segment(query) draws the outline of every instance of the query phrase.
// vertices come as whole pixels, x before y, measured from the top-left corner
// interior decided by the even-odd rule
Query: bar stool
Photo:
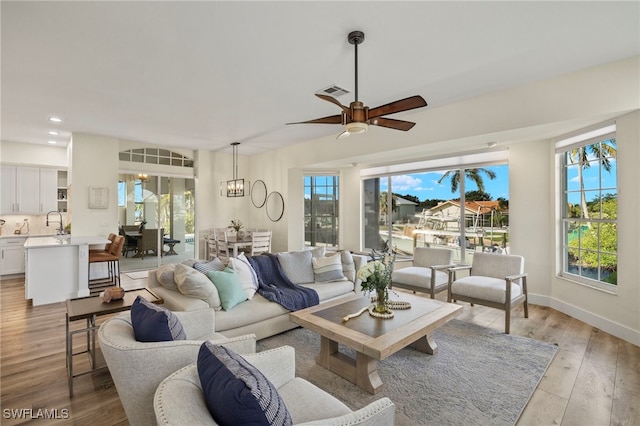
[[[125,238],[125,236],[115,235],[113,241],[109,246],[109,250],[101,251],[99,250],[89,253],[89,269],[88,273],[89,277],[89,284],[90,292],[95,293],[101,289],[113,285],[120,286],[120,272],[119,261],[121,256]],[[94,280],[91,280],[90,275],[90,265],[93,263],[100,263],[102,262],[107,262],[108,268],[108,277]]]
[[[113,233],[110,233],[108,237],[109,243],[105,244],[105,245],[104,249],[89,249],[89,254],[102,253],[109,253],[110,249],[111,246],[114,241],[114,240],[117,235]]]

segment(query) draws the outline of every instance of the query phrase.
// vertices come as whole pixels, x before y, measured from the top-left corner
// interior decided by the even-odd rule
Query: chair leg
[[[510,321],[511,313],[510,306],[506,306],[505,313],[505,334],[510,334]]]
[[[120,272],[119,259],[115,261],[114,262],[114,271],[115,269],[114,276],[114,283],[117,287],[121,287]]]

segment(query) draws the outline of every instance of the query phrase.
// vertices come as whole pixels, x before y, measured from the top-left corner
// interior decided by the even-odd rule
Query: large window
[[[304,176],[304,186],[305,206],[304,210],[305,218],[305,245],[314,246],[338,246],[338,220],[339,214],[338,191],[339,187],[338,182],[338,176],[328,175],[330,176]]]
[[[509,251],[508,165],[478,164],[473,167],[462,169],[455,168],[376,177],[363,180],[363,202],[365,249],[384,249],[391,246],[400,254],[412,255],[415,246],[423,246],[455,248],[456,261],[470,262],[475,251],[505,253]]]
[[[617,241],[618,237],[617,222],[617,172],[615,127],[614,125],[557,142],[557,152],[561,156],[562,178],[562,222],[563,226],[562,249],[562,274],[585,283],[611,289],[617,282]]]

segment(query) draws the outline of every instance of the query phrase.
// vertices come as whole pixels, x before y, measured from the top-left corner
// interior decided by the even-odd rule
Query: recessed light
[[[59,133],[55,131],[49,131],[48,134],[51,135],[55,136],[59,135]]]
[[[490,142],[486,144],[488,145],[487,146],[491,148],[496,147],[497,145],[497,143],[495,142]]]
[[[63,122],[61,121],[63,120],[58,117],[51,117],[50,116],[49,121],[57,123]]]
[[[57,144],[57,142],[52,140],[49,140],[48,143],[51,144]]]

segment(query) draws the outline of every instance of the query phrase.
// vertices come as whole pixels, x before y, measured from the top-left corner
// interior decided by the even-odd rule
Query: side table
[[[141,289],[126,291],[123,299],[112,301],[105,304],[100,297],[86,297],[66,300],[66,363],[70,398],[73,397],[73,378],[81,376],[107,367],[103,360],[98,360],[101,355],[96,349],[95,336],[98,326],[95,319],[100,316],[129,310],[138,295],[153,303],[163,303],[162,299],[158,297],[146,288]],[[86,371],[74,374],[73,367],[73,356],[88,353],[91,369]],[[86,350],[73,353],[73,334],[86,333]],[[86,328],[70,331],[70,322],[86,319]]]

